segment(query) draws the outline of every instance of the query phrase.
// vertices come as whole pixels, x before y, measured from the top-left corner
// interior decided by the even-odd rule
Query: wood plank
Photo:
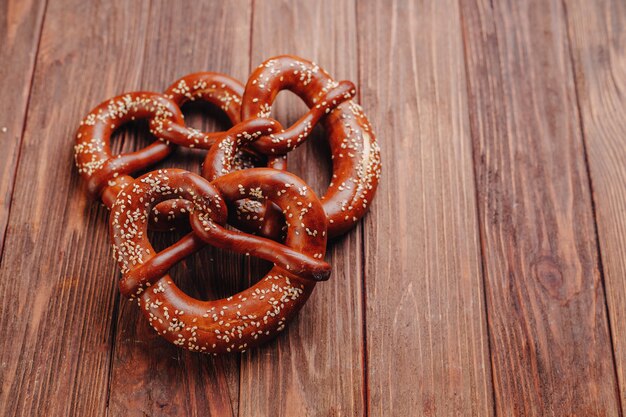
[[[455,1],[389,3],[382,0],[358,3],[360,59],[359,63],[363,106],[370,113],[381,144],[384,168],[379,194],[365,223],[367,350],[369,377],[369,415],[461,415],[484,416],[493,414],[491,377],[480,261],[480,254],[462,42],[458,5]]]
[[[73,139],[77,123],[94,103],[120,89],[135,85],[140,73],[140,61],[147,25],[147,6],[114,0],[100,7],[96,3],[52,0],[48,4],[33,84],[14,196],[6,237],[6,251],[0,270],[0,326],[5,337],[0,341],[0,362],[1,366],[0,415],[10,416],[57,415],[101,415],[105,414],[112,334],[111,330],[116,278],[108,242],[106,211],[86,198],[73,164]]]
[[[4,238],[7,226],[15,177],[16,166],[18,161],[32,78],[40,36],[46,2],[33,0],[28,1],[16,0],[7,0],[0,4],[0,39],[0,60],[3,64],[0,68],[0,91],[3,98],[0,104],[0,257],[3,252]]]
[[[240,415],[272,416],[327,415],[364,415],[364,407],[362,293],[361,233],[358,228],[337,240],[329,249],[326,258],[333,266],[331,280],[318,284],[304,308],[278,339],[261,348],[242,355]],[[315,61],[337,79],[349,79],[357,83],[355,2],[271,0],[254,3],[251,53],[251,64],[255,66],[274,55],[293,54]],[[330,156],[320,129],[307,144],[290,154],[289,169],[303,178],[320,196],[330,181]],[[272,115],[287,126],[292,123],[307,109],[301,101],[288,92],[280,93]],[[259,277],[266,270],[253,262],[252,277]]]
[[[626,2],[606,0],[591,3],[583,1],[565,1],[565,5],[571,51],[575,70],[575,80],[590,173],[601,254],[602,268],[607,297],[609,317],[621,396],[622,414],[626,403],[626,282],[626,168],[626,97],[624,93],[626,86]]]
[[[238,411],[239,357],[235,355],[215,357],[184,351],[164,340],[153,331],[135,304],[122,300],[118,315],[111,378],[109,412],[113,416],[219,416],[236,415]],[[143,53],[142,76],[135,89],[162,91],[178,78],[189,73],[208,70],[226,73],[245,82],[248,75],[251,5],[249,0],[225,1],[220,8],[209,2],[198,2],[192,7],[173,7],[170,1],[163,0],[151,3],[146,36],[147,40]],[[180,287],[189,294],[203,299],[227,297],[241,290],[244,283],[243,256],[207,248],[178,266],[172,273]],[[173,156],[159,166],[173,166],[199,173],[205,152],[179,148]],[[228,127],[228,123],[218,123],[202,115],[206,108],[199,106],[191,106],[191,111],[186,111],[186,123],[206,131],[223,130]],[[157,246],[164,247],[179,239],[182,234],[154,234]],[[146,135],[146,128],[141,134],[125,137],[124,150],[136,149]]]
[[[605,300],[598,263],[591,201],[561,1],[503,1],[462,0],[472,129],[485,273],[496,408],[499,415],[619,415],[614,366],[607,323]]]

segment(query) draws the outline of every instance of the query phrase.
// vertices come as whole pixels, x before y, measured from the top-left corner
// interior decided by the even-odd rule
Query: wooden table
[[[619,416],[626,406],[626,2],[618,0],[508,1],[466,0],[417,1],[297,0],[163,1],[3,0],[0,4],[0,228],[2,247],[0,282],[0,415],[5,416],[372,416]],[[326,259],[333,264],[332,280],[319,285],[303,311],[281,337],[261,348],[241,355],[211,357],[182,351],[153,334],[134,304],[120,298],[116,286],[119,276],[108,241],[107,210],[87,197],[72,160],[74,133],[80,119],[99,102],[127,90],[161,91],[182,74],[208,70],[226,72],[242,80],[265,58],[289,52],[315,60],[338,79],[352,79],[359,87],[359,100],[374,125],[383,154],[384,174],[371,211],[357,228],[331,245]],[[212,298],[233,294],[267,270],[266,264],[209,248],[178,267],[173,274],[187,293]],[[329,181],[328,148],[316,138],[291,157],[290,166],[320,193]],[[127,127],[115,142],[115,152],[133,150],[151,140],[143,124]],[[206,129],[225,129],[225,119],[207,116],[204,106],[185,108],[190,125]],[[303,112],[304,105],[284,92],[273,114],[287,124]],[[203,152],[180,150],[164,164],[198,171]],[[176,240],[177,236],[154,236],[159,248]]]

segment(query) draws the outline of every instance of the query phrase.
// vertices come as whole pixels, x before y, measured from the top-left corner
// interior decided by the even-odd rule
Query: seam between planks
[[[360,243],[361,255],[360,259],[361,263],[361,296],[362,302],[361,306],[362,334],[362,388],[363,392],[362,396],[364,417],[368,417],[370,412],[369,367],[367,345],[367,295],[366,288],[367,282],[366,265],[365,224],[364,217],[360,222],[358,230],[360,231],[361,239]],[[357,95],[359,102],[362,102],[361,63],[361,49],[359,23],[359,1],[354,1],[355,25],[356,60],[357,70]]]
[[[360,244],[361,252],[361,258],[360,256],[362,272],[361,273],[362,278],[361,282],[362,294],[362,310],[361,314],[362,322],[362,344],[362,369],[363,405],[363,412],[365,417],[368,417],[370,413],[369,407],[370,403],[369,378],[369,372],[367,346],[367,326],[366,319],[367,313],[366,308],[367,304],[366,285],[366,273],[365,269],[366,265],[365,242],[365,228],[364,221],[362,218],[360,226],[358,229],[361,234],[361,240]]]
[[[29,82],[29,87],[27,95],[26,104],[24,110],[21,133],[17,145],[17,158],[13,172],[10,181],[10,191],[9,206],[7,210],[7,216],[6,223],[2,232],[2,240],[0,248],[0,264],[4,258],[5,246],[12,211],[16,180],[21,158],[21,154],[28,117],[32,95],[32,91],[37,65],[45,20],[49,1],[45,0],[40,23],[39,25],[39,32],[37,36],[37,40],[35,53],[31,67],[31,74]]]
[[[252,70],[252,52],[253,38],[254,20],[255,0],[250,0],[250,31],[248,51],[249,58],[248,67],[248,74],[251,74]]]
[[[111,318],[114,321],[111,325],[110,337],[111,342],[111,346],[109,354],[109,367],[107,379],[106,392],[106,401],[105,412],[108,417],[108,410],[109,412],[111,393],[111,383],[113,376],[113,363],[115,351],[115,342],[117,331],[117,327],[119,311],[120,301],[120,296],[119,291],[115,291],[114,301]]]
[[[583,115],[581,110],[579,90],[576,73],[569,27],[567,16],[567,6],[565,0],[561,0],[562,10],[561,16],[564,21],[564,26],[567,32],[565,37],[570,64],[570,69],[574,86],[574,92],[576,107],[576,111],[578,115],[578,125],[581,135],[583,157],[589,190],[593,222],[595,243],[597,256],[597,262],[604,299],[604,305],[611,347],[611,355],[616,383],[616,394],[618,401],[620,417],[624,415],[621,395],[619,374],[618,374],[615,350],[614,336],[611,321],[611,316],[609,310],[608,301],[600,240],[599,236],[596,205],[594,197],[594,189],[588,154],[588,146],[585,133]]]
[[[491,381],[491,387],[493,415],[497,417],[497,403],[495,367],[493,363],[490,318],[487,296],[486,258],[485,239],[485,232],[481,218],[480,197],[478,191],[478,174],[477,170],[478,160],[475,143],[478,139],[474,137],[471,125],[471,119],[470,114],[471,110],[469,94],[471,94],[470,83],[470,74],[468,66],[467,40],[466,33],[466,22],[464,17],[462,0],[458,0],[461,29],[461,34],[463,45],[463,62],[465,75],[466,101],[470,126],[469,130],[472,160],[472,168],[475,198],[474,198],[476,221],[479,236],[480,258],[480,268],[484,309],[487,340],[487,349],[489,358]],[[498,55],[498,70],[501,70],[500,58]],[[499,51],[498,39],[496,35],[495,40],[496,46]],[[493,11],[493,0],[490,0],[490,7]]]

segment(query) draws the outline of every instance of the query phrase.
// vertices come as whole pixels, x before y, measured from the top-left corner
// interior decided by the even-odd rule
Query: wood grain
[[[12,205],[6,237],[6,248],[0,271],[0,326],[5,336],[0,342],[0,356],[2,387],[0,394],[0,416],[62,416],[104,415],[107,398],[116,275],[111,261],[104,210],[86,198],[73,165],[73,138],[77,123],[93,104],[119,90],[134,86],[140,74],[140,61],[145,40],[147,8],[138,3],[106,2],[107,14],[95,3],[51,0],[47,7],[35,72]]]
[[[303,309],[281,337],[262,348],[245,354],[242,359],[240,402],[240,416],[352,416],[364,414],[363,348],[361,240],[360,230],[356,229],[338,239],[328,250],[326,260],[334,266],[330,281],[320,283]],[[293,54],[313,60],[337,79],[357,80],[355,2],[325,0],[316,2],[304,1],[271,0],[254,2],[251,53],[251,64],[255,66],[274,55]],[[330,180],[330,156],[320,129],[307,144],[290,155],[289,169],[304,179],[319,195],[323,194]],[[300,100],[288,92],[281,93],[272,114],[287,126],[302,116],[306,108]],[[252,277],[260,277],[263,270],[253,262]]]
[[[620,389],[622,409],[626,403],[626,284],[626,192],[626,58],[626,4],[622,1],[598,1],[593,3],[582,1],[566,1],[565,5],[571,50],[574,66],[579,105],[591,179],[601,257]]]
[[[454,1],[428,2],[397,2],[371,1],[358,4],[360,59],[360,82],[363,106],[372,111],[372,122],[380,139],[384,164],[383,179],[372,211],[365,221],[365,259],[368,374],[369,378],[369,415],[384,416],[493,415],[492,392],[481,269],[465,79],[458,4]]]
[[[271,0],[197,1],[191,6],[161,0],[90,2],[75,0],[3,1],[0,8],[0,255],[0,416],[278,416],[623,415],[626,402],[626,191],[626,98],[626,5],[618,0],[547,0],[339,1]],[[313,59],[337,78],[356,82],[360,100],[378,135],[384,166],[378,194],[362,225],[331,244],[327,258],[334,267],[331,281],[320,283],[302,312],[278,339],[246,354],[215,358],[179,350],[154,334],[134,305],[117,297],[119,273],[111,259],[105,208],[87,198],[72,161],[73,134],[81,117],[100,101],[130,89],[161,91],[180,75],[203,70],[226,72],[245,81],[252,67],[272,56],[286,52]],[[199,298],[224,298],[251,284],[269,268],[266,263],[208,248],[177,266],[172,274],[182,289]],[[289,167],[322,194],[330,179],[329,150],[318,127],[309,143],[290,156]],[[228,122],[210,107],[196,104],[185,106],[186,123],[204,130],[226,129]],[[114,152],[133,150],[151,141],[144,123],[125,128],[114,140]],[[279,96],[272,115],[289,125],[306,110],[302,102],[286,92]],[[198,173],[203,151],[178,149],[162,166],[184,167]],[[153,233],[156,248],[171,244],[180,236]]]
[[[24,126],[36,56],[38,49],[43,18],[46,2],[34,0],[8,0],[0,3],[0,63],[0,94],[3,98],[0,103],[0,257],[3,250],[4,238],[8,221],[16,169]]]
[[[216,358],[183,351],[158,336],[148,325],[145,319],[134,304],[122,299],[118,315],[111,375],[109,416],[225,416],[238,414],[239,358],[235,354]],[[208,2],[197,4],[193,7],[172,7],[169,1],[153,1],[150,6],[140,82],[132,88],[138,90],[162,91],[178,78],[191,72],[210,71],[224,72],[245,82],[248,75],[248,59],[250,23],[250,2],[246,0],[223,2],[220,8]],[[198,254],[188,259],[172,272],[181,289],[200,299],[227,297],[241,290],[243,283],[243,257],[207,248]],[[179,148],[173,156],[159,166],[173,166],[199,173],[205,152]],[[188,124],[206,130],[224,130],[229,124],[206,118],[207,106],[185,106]],[[143,128],[140,134],[125,136],[123,151],[137,149],[145,141],[147,129]],[[183,233],[176,235],[162,233],[153,235],[156,244],[163,248],[181,237]]]
[[[562,7],[559,1],[498,2],[463,0],[462,4],[472,128],[483,251],[497,415],[619,415],[615,375],[594,231],[593,216]]]

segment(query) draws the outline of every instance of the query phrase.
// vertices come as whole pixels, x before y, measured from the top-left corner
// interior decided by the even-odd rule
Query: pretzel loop
[[[238,124],[241,120],[241,97],[243,93],[244,87],[239,81],[223,74],[211,72],[201,72],[188,75],[178,80],[165,90],[164,95],[181,107],[187,102],[199,100],[213,104],[224,111],[233,125]],[[188,128],[183,124],[171,125],[171,130],[165,133],[163,139],[187,147],[194,148],[209,149],[217,138],[221,137],[224,132],[202,132]]]
[[[237,124],[227,131],[216,135],[215,143],[209,150],[205,158],[202,168],[202,176],[210,181],[214,180],[220,176],[230,173],[237,168],[235,162],[244,146],[249,144],[264,135],[270,134],[275,131],[280,125],[276,120],[268,118],[255,118]]]
[[[77,134],[77,141],[74,149],[75,153],[76,164],[80,173],[87,178],[87,185],[89,193],[93,195],[100,195],[109,182],[120,176],[139,170],[144,169],[169,155],[172,149],[167,143],[156,142],[138,151],[119,155],[113,157],[110,148],[110,138],[113,132],[123,124],[129,121],[139,119],[149,119],[153,131],[158,138],[160,127],[174,123],[182,123],[183,119],[182,114],[175,103],[159,94],[146,92],[124,94],[102,103],[90,112],[88,116],[81,121]]]
[[[319,120],[343,102],[352,99],[356,93],[356,89],[353,83],[349,81],[335,82],[327,75],[319,77],[324,71],[318,66],[305,60],[297,60],[287,56],[283,56],[271,59],[261,64],[252,74],[246,86],[242,100],[242,120],[253,118],[268,118],[271,114],[271,107],[278,93],[283,90],[290,90],[299,96],[309,106],[309,111],[288,129],[282,129],[270,135],[262,137],[251,144],[252,148],[264,154],[285,154],[303,143]]]
[[[307,137],[314,125],[307,123],[312,111],[323,109],[324,117],[320,119],[325,129],[332,155],[333,167],[332,179],[326,192],[321,198],[327,218],[329,237],[335,237],[351,229],[366,212],[376,191],[381,170],[380,153],[373,130],[360,106],[351,99],[355,93],[354,88],[346,92],[347,82],[337,82],[315,63],[296,57],[286,55],[273,58],[261,64],[252,74],[246,86],[242,100],[242,118],[266,117],[270,114],[272,102],[280,90],[287,89],[297,94],[312,110],[288,130],[262,137],[249,145],[262,152],[279,152],[296,147]],[[257,211],[256,217],[277,218],[274,214],[265,212],[262,208]]]

